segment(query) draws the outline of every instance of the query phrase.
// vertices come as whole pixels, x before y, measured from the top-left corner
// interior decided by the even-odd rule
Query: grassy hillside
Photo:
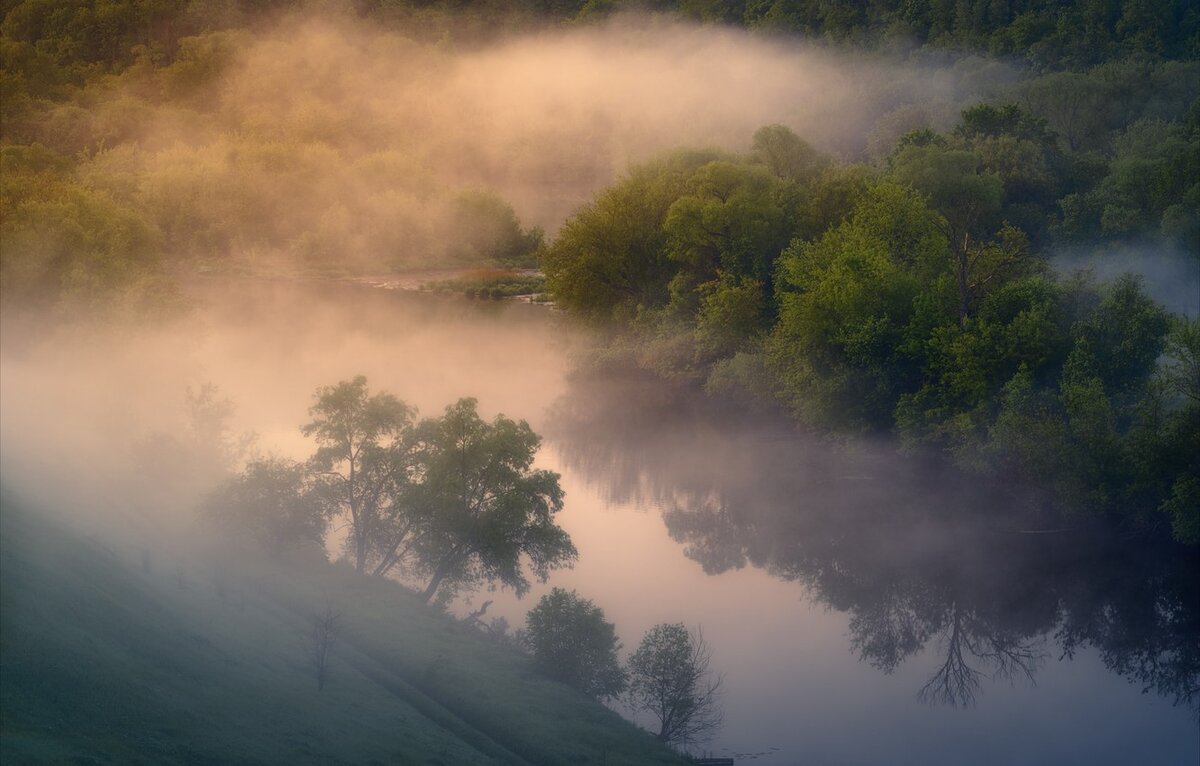
[[[276,564],[171,552],[159,546],[148,555],[75,532],[6,492],[0,498],[0,759],[5,763],[112,763],[665,764],[679,761],[650,737],[599,704],[534,674],[528,659],[427,608],[393,583],[363,580],[324,562]],[[326,687],[319,693],[310,659],[312,618],[330,605],[343,616]]]

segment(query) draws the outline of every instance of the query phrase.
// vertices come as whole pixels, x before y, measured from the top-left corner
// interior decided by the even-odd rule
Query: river
[[[1190,764],[1200,762],[1200,577],[1196,556],[1161,549],[1134,556],[1082,519],[1050,524],[1021,510],[1032,501],[1022,492],[1001,492],[915,458],[898,456],[893,446],[811,438],[768,416],[740,416],[700,400],[677,400],[653,382],[630,373],[599,378],[576,371],[589,346],[588,336],[545,308],[336,284],[209,280],[190,287],[198,309],[171,329],[22,352],[5,360],[4,439],[39,430],[56,455],[101,450],[117,426],[134,436],[152,429],[185,388],[212,380],[238,407],[238,426],[256,432],[259,449],[305,456],[310,448],[298,432],[316,387],[364,373],[375,390],[389,390],[431,415],[461,396],[477,396],[481,412],[525,419],[546,437],[537,463],[561,473],[567,500],[559,520],[578,546],[579,560],[519,601],[510,592],[476,593],[452,607],[461,613],[493,599],[488,614],[520,627],[526,611],[552,586],[574,589],[603,608],[629,653],[654,623],[677,622],[703,630],[724,683],[724,726],[701,750],[753,764]],[[47,429],[44,410],[87,406],[98,420],[88,430],[68,421]]]

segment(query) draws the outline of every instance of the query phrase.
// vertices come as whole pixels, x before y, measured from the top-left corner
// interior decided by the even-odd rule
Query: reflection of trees
[[[1143,687],[1144,692],[1153,691],[1169,698],[1177,705],[1188,705],[1200,719],[1200,618],[1200,586],[1195,557],[1169,557],[1149,566],[1123,571],[1128,562],[1120,561],[1105,572],[1105,598],[1082,588],[1065,599],[1063,620],[1057,635],[1064,656],[1071,657],[1079,648],[1090,645],[1097,647],[1106,666]]]
[[[1175,701],[1200,711],[1200,574],[1196,553],[1165,546],[1135,557],[1103,530],[1079,527],[1070,532],[1042,533],[1034,502],[1010,489],[965,485],[956,474],[917,459],[898,459],[889,446],[853,445],[835,449],[768,423],[751,423],[684,403],[632,408],[643,399],[634,379],[609,388],[581,382],[559,406],[551,436],[565,463],[606,488],[614,499],[658,504],[672,538],[711,575],[752,564],[781,578],[801,582],[821,601],[850,615],[850,646],[862,659],[888,674],[926,648],[936,648],[940,661],[917,697],[932,704],[971,705],[987,680],[1031,680],[1055,643],[1066,658],[1085,645],[1095,647],[1109,669]]]
[[[941,630],[940,642],[944,648],[945,659],[942,664],[918,693],[918,699],[931,704],[943,704],[955,706],[968,706],[973,704],[981,686],[982,673],[971,664],[972,657],[993,670],[993,679],[1013,680],[1022,675],[1032,683],[1034,672],[1045,656],[1037,639],[1031,640],[1013,633],[998,633],[992,630],[992,625],[978,620],[978,616],[955,602],[950,605],[950,623]]]

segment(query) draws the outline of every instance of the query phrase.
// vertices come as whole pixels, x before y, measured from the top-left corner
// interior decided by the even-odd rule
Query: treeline
[[[0,6],[0,292],[7,306],[68,307],[144,314],[169,310],[179,302],[170,273],[195,271],[362,273],[430,266],[532,266],[542,230],[520,223],[510,202],[490,191],[519,176],[552,196],[594,186],[609,170],[585,145],[547,148],[536,134],[499,159],[451,132],[445,115],[429,116],[426,94],[401,90],[390,112],[371,97],[384,73],[367,71],[373,60],[434,72],[449,69],[449,51],[515,32],[598,18],[625,8],[840,40],[843,46],[895,49],[884,41],[901,38],[929,46],[1027,56],[1048,72],[1014,86],[1012,96],[1043,118],[1072,155],[1066,169],[1045,138],[1023,136],[1042,152],[1023,183],[1043,201],[1063,199],[1063,239],[1139,235],[1148,223],[1161,223],[1172,237],[1185,230],[1195,199],[1180,192],[1189,130],[1178,118],[1196,94],[1195,9],[1183,2],[1015,3],[985,9],[974,4],[712,3],[623,3],[504,0],[476,3],[369,0],[330,5],[288,0],[209,3],[186,0],[12,0]],[[382,35],[366,43],[346,36],[333,48],[346,68],[331,80],[296,50],[254,46],[271,30],[306,13],[337,21],[365,20]],[[930,124],[933,106],[901,103],[879,120],[868,141],[868,153],[881,158],[906,131]]]
[[[1133,57],[1176,59],[1195,58],[1200,52],[1200,10],[1186,0],[1019,0],[1001,3],[990,0],[869,0],[860,3],[835,0],[696,0],[625,2],[620,0],[591,0],[581,6],[580,16],[610,9],[637,7],[671,10],[686,18],[740,25],[751,29],[796,34],[872,46],[976,51],[1024,59],[1042,69],[1085,68],[1118,58]]]
[[[543,238],[540,228],[523,226],[509,203],[469,176],[484,161],[465,153],[434,114],[421,121],[422,92],[397,87],[394,107],[372,99],[379,83],[343,59],[362,54],[348,32],[323,41],[341,58],[332,81],[318,87],[306,53],[269,36],[281,14],[296,5],[110,2],[21,2],[6,8],[0,32],[0,287],[6,305],[120,311],[141,315],[167,310],[179,304],[171,274],[186,271],[361,273],[440,265],[530,267]],[[446,65],[449,54],[398,33],[371,36],[372,59],[434,67]]]
[[[460,0],[349,0],[341,5],[301,0],[202,2],[189,0],[11,0],[3,6],[6,63],[14,57],[36,63],[55,85],[80,81],[98,69],[112,71],[132,65],[144,54],[162,62],[175,58],[185,38],[209,32],[267,25],[289,12],[312,11],[364,18],[434,40],[446,34],[470,42],[529,28],[570,22],[589,23],[625,11],[666,14],[688,20],[737,26],[766,33],[783,33],[871,47],[965,51],[1023,59],[1041,69],[1085,69],[1114,59],[1187,60],[1200,56],[1200,10],[1188,0],[943,0],[845,2],[840,0],[495,0],[467,3]]]
[[[1085,274],[1058,275],[1047,257],[1070,242],[1095,250],[1129,244],[1169,251],[1199,266],[1200,113],[1194,105],[1175,121],[1139,120],[1108,136],[1109,153],[1071,150],[1046,121],[1015,105],[970,107],[952,132],[909,131],[878,164],[840,164],[820,155],[782,125],[760,129],[749,154],[683,151],[636,168],[567,223],[542,258],[549,289],[560,305],[599,324],[617,327],[605,353],[609,362],[647,368],[661,376],[751,403],[782,405],[802,424],[838,433],[896,434],[911,448],[940,450],[961,467],[1005,481],[1040,485],[1060,510],[1088,509],[1153,527],[1165,517],[1178,540],[1200,542],[1200,319],[1168,313],[1132,276],[1098,285]]]

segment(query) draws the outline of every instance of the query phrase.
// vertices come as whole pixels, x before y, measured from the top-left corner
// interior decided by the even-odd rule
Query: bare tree
[[[311,639],[312,661],[317,674],[318,691],[323,691],[333,649],[339,629],[339,625],[342,614],[333,610],[332,606],[327,606],[323,614],[314,617]]]
[[[648,714],[656,720],[659,730],[655,736],[666,743],[684,746],[710,740],[723,722],[723,711],[721,705],[722,677],[710,671],[711,650],[700,629],[690,633],[682,624],[660,624],[649,630],[629,662],[629,704],[635,711]]]

